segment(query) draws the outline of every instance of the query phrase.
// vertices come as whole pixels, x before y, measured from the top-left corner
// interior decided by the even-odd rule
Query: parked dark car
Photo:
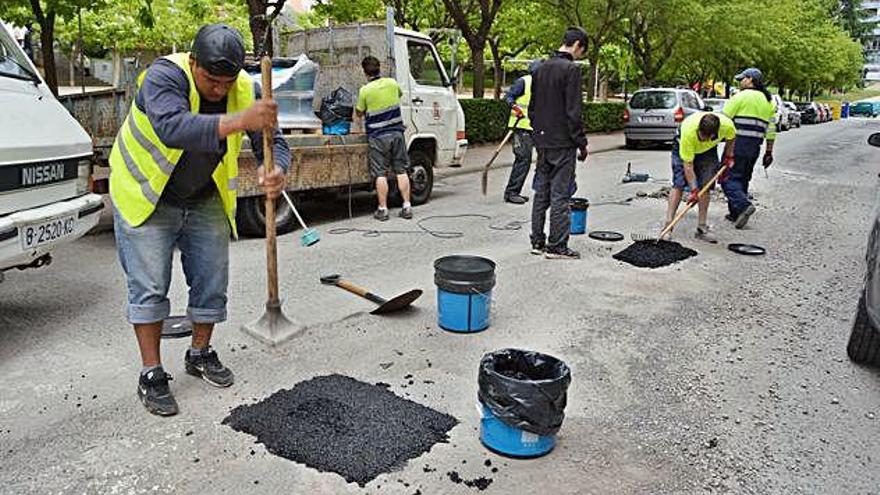
[[[797,103],[796,106],[801,115],[801,124],[816,124],[820,122],[820,111],[818,105],[812,102],[805,102],[803,103]]]
[[[880,102],[859,102],[850,107],[850,116],[865,116],[875,118],[880,114]]]
[[[880,364],[880,213],[874,219],[866,250],[867,270],[864,287],[859,300],[856,314],[847,348],[847,354],[854,363],[876,365]],[[880,147],[880,133],[874,133],[868,139],[868,143],[873,146]]]

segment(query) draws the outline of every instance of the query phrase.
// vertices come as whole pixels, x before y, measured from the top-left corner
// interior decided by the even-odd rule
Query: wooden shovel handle
[[[275,212],[275,201],[267,195],[265,201],[265,221],[266,233],[267,267],[268,297],[270,302],[279,302],[277,259],[276,221]],[[265,174],[270,174],[274,168],[273,140],[274,134],[274,129],[266,126],[263,130],[263,165]],[[271,59],[267,56],[262,56],[261,61],[262,99],[272,99],[271,71]]]
[[[367,290],[348,281],[341,279],[335,283],[341,288],[371,301],[377,304],[383,304],[387,301],[382,297],[372,293]]]

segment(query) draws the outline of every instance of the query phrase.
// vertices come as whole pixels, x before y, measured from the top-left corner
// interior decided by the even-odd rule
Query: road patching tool
[[[278,281],[276,223],[275,206],[275,200],[267,195],[265,202],[266,249],[267,259],[267,284],[268,294],[264,314],[257,320],[242,327],[243,331],[268,344],[274,346],[299,334],[303,328],[293,322],[284,315],[279,297]],[[265,173],[270,174],[274,168],[274,155],[273,144],[274,128],[268,127],[263,130],[263,144]],[[271,59],[265,54],[261,59],[262,97],[268,99],[272,99],[271,68]]]
[[[641,182],[648,182],[650,179],[650,174],[646,173],[632,173],[631,168],[631,162],[627,162],[627,170],[625,174],[622,179],[622,183]]]
[[[420,289],[414,289],[388,300],[348,281],[343,279],[339,273],[320,277],[321,283],[327,285],[334,285],[368,300],[379,306],[369,314],[380,315],[403,310],[411,306],[412,303],[422,295],[423,291]]]
[[[315,244],[320,241],[320,235],[317,230],[308,228],[300,215],[293,202],[286,191],[282,190],[282,195],[285,199],[293,212],[300,225],[304,231],[301,235],[301,246],[307,247]]]

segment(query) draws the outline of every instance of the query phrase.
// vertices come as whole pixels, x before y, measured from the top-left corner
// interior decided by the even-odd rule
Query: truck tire
[[[239,198],[237,208],[236,217],[239,233],[251,237],[265,237],[265,199],[263,195],[255,197]],[[296,220],[292,211],[283,198],[279,197],[276,203],[276,235],[282,235],[293,231],[296,226]]]
[[[625,138],[625,149],[632,150],[636,148],[636,141],[629,138]]]
[[[411,191],[411,201],[413,205],[420,205],[426,203],[430,198],[432,192],[434,175],[433,173],[434,161],[429,153],[419,149],[409,151],[410,166],[411,165],[409,172]]]
[[[850,338],[847,347],[847,353],[851,361],[860,364],[870,364],[875,365],[880,363],[880,333],[873,327],[868,316],[865,305],[865,298],[863,294],[859,301],[856,317],[852,327]]]

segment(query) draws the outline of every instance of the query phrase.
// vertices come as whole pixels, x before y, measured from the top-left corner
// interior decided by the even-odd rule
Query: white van
[[[0,281],[6,270],[42,267],[52,261],[50,252],[59,245],[75,240],[89,231],[98,221],[103,205],[101,196],[88,193],[88,177],[92,152],[91,138],[55,98],[31,62],[13,38],[9,30],[0,21]]]

